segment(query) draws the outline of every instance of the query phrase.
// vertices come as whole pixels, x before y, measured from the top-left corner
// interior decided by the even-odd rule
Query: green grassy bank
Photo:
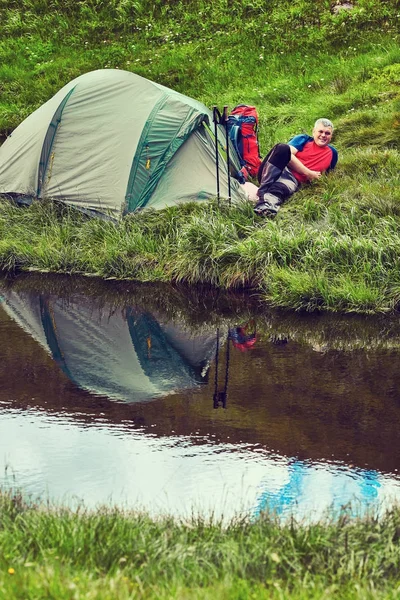
[[[146,516],[113,509],[99,509],[91,513],[82,508],[75,511],[25,503],[19,494],[3,492],[0,496],[0,597],[5,598],[32,600],[42,598],[66,599],[121,600],[137,598],[153,598],[181,600],[189,598],[243,600],[250,598],[264,599],[361,598],[365,599],[398,598],[400,586],[398,567],[400,559],[400,514],[398,510],[389,511],[378,521],[372,515],[361,520],[349,520],[344,513],[338,521],[312,525],[300,525],[294,522],[280,525],[272,517],[264,516],[254,523],[239,519],[224,527],[219,523],[194,517],[190,522],[179,522],[168,517],[155,521]]]
[[[366,312],[397,312],[400,299],[400,277],[398,269],[400,210],[400,5],[398,1],[357,0],[349,11],[325,0],[282,0],[270,6],[258,0],[252,3],[235,1],[154,3],[137,1],[45,2],[0,2],[2,37],[0,43],[0,134],[7,135],[17,124],[73,77],[96,68],[118,68],[130,70],[203,101],[209,106],[244,102],[256,105],[260,115],[260,147],[264,155],[272,144],[308,130],[319,115],[331,118],[336,126],[334,142],[341,156],[336,172],[300,190],[272,222],[253,215],[251,204],[238,206],[194,205],[131,216],[118,224],[90,221],[72,212],[46,205],[20,211],[4,201],[0,205],[0,268],[94,274],[109,277],[211,284],[227,288],[247,287],[258,290],[271,305],[297,309]]]

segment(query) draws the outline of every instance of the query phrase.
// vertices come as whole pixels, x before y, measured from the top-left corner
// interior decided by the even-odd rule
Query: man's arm
[[[289,144],[291,152],[291,159],[288,164],[288,167],[292,170],[298,173],[306,176],[309,181],[316,179],[318,179],[322,176],[320,171],[314,171],[307,168],[296,156],[298,149],[293,146]]]

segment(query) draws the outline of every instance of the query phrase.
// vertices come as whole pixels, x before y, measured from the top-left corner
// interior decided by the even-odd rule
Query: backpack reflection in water
[[[302,183],[319,179],[323,173],[326,173],[335,168],[338,158],[337,150],[330,143],[334,128],[331,120],[321,118],[316,121],[313,129],[312,136],[305,134],[295,136],[286,144],[280,143],[275,145],[263,160],[258,172],[259,187],[247,181],[243,186],[250,200],[257,202],[254,211],[260,216],[275,217],[282,204],[294,193],[298,190]]]
[[[256,333],[256,328],[254,320],[252,320],[242,326],[239,326],[229,329],[229,339],[231,339],[233,346],[243,352],[248,350],[253,347],[256,342],[257,338]]]

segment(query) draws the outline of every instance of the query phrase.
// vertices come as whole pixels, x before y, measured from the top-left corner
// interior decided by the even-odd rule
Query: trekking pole
[[[228,107],[226,104],[223,109],[223,122],[225,129],[226,148],[227,162],[228,187],[228,197],[229,207],[231,204],[231,190],[230,169],[230,165],[229,142],[229,135],[227,123],[228,123]]]
[[[215,105],[213,108],[213,117],[214,127],[215,141],[216,163],[217,190],[217,194],[218,206],[219,208],[220,198],[219,174],[219,163],[218,140],[218,125],[221,121],[221,115],[217,107]]]

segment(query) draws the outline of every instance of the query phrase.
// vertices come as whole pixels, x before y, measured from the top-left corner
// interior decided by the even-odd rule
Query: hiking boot
[[[255,213],[260,216],[270,218],[274,218],[277,214],[277,210],[268,203],[264,202],[260,202],[255,206],[254,211]]]

